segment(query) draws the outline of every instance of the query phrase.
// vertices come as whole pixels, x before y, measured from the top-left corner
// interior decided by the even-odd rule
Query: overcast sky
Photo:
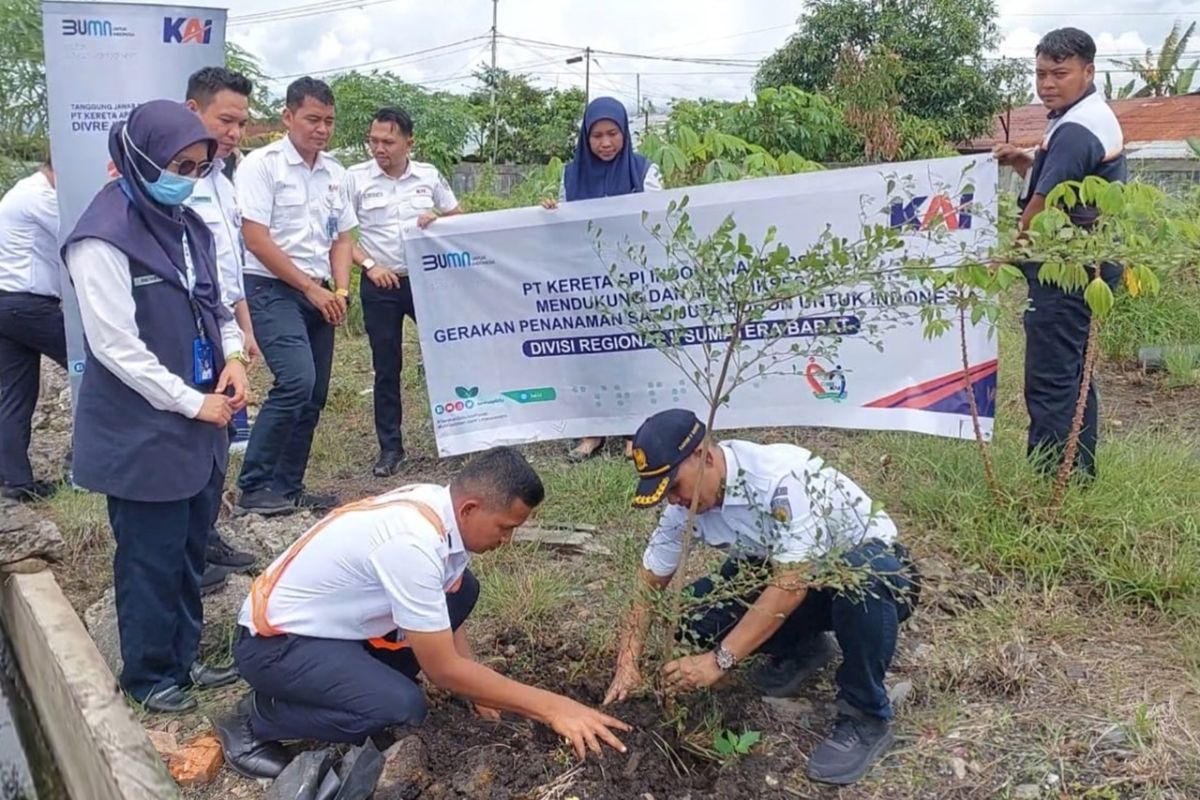
[[[497,63],[502,67],[536,74],[545,85],[583,86],[583,63],[564,63],[585,47],[646,55],[719,59],[732,63],[694,64],[596,54],[592,66],[593,95],[607,92],[634,106],[639,72],[642,96],[659,103],[673,96],[739,98],[749,92],[755,63],[784,43],[804,4],[769,0],[499,0],[499,33],[549,44],[531,44],[500,40]],[[233,0],[226,4],[201,0],[202,5],[230,5],[229,37],[258,56],[272,77],[331,71],[363,65],[389,69],[406,80],[455,92],[470,88],[469,72],[490,59],[490,43],[485,39],[492,22],[492,0],[327,0],[318,6],[311,0]],[[1040,0],[999,0],[1002,40],[996,54],[1029,58],[1040,35],[1055,27],[1074,25],[1088,30],[1096,38],[1101,56],[1128,56],[1159,45],[1176,18],[1188,23],[1200,17],[1200,0],[1074,0],[1053,5]],[[429,53],[408,55],[465,40],[469,41]],[[1200,37],[1188,49],[1200,53]],[[290,19],[271,18],[288,14],[307,14]],[[1123,83],[1129,77],[1114,75],[1114,83]]]

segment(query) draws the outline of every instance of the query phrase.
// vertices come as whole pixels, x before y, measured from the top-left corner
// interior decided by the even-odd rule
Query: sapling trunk
[[[977,402],[970,373],[970,366],[967,343],[967,328],[966,305],[961,303],[959,307],[960,325],[960,341],[964,383],[971,415],[975,438],[979,449],[988,485],[998,506],[1004,503],[1004,494],[995,472],[989,449],[982,433]]]
[[[1056,478],[1052,495],[1047,507],[1048,514],[1053,518],[1061,508],[1074,466],[1075,456],[1077,452],[1096,358],[1099,323],[1097,316],[1093,312],[1089,325],[1082,376],[1074,416]]]
[[[706,468],[708,454],[711,448],[711,437],[716,414],[725,393],[724,388],[732,361],[740,340],[744,307],[739,307],[728,346],[724,353],[717,381],[710,398],[706,424],[706,435],[702,441],[697,486],[702,485]],[[670,600],[667,623],[672,626],[682,625],[682,585],[685,579],[687,561],[690,553],[700,492],[696,491],[692,497],[683,531],[683,537],[679,565],[669,586]],[[674,639],[673,631],[664,639],[662,664],[671,660]],[[667,693],[663,699],[668,709],[675,699]]]

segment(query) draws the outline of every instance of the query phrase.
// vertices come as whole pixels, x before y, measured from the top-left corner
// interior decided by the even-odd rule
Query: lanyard
[[[195,291],[196,277],[189,237],[185,228],[182,235],[182,246],[185,265],[185,287],[192,310],[198,336],[202,340],[208,340],[203,327],[199,306],[195,298]]]

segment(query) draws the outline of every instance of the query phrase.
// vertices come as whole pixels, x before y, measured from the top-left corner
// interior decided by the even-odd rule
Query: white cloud
[[[609,0],[604,4],[577,0],[499,0],[499,29],[502,34],[564,45],[643,54],[758,60],[782,44],[791,31],[802,4],[769,0]],[[260,57],[270,75],[285,75],[321,71],[385,59],[489,33],[493,3],[488,0],[445,0],[435,3],[402,0],[283,21],[236,25],[237,16],[287,9],[310,0],[239,0],[231,9],[230,37]],[[999,0],[1001,41],[996,54],[1031,59],[1037,40],[1051,28],[1072,24],[1090,31],[1098,43],[1101,70],[1109,64],[1104,56],[1138,54],[1162,41],[1175,16],[1163,13],[1161,0],[1080,0],[1052,7],[1039,0]],[[633,104],[640,72],[642,95],[660,101],[676,96],[740,98],[750,90],[754,66],[714,66],[634,59],[597,54],[592,65],[592,94],[607,93]],[[470,84],[469,73],[490,59],[490,43],[482,39],[442,51],[388,62],[382,65],[408,80],[452,91],[464,91]],[[567,65],[568,50],[501,40],[498,49],[498,64],[537,75],[545,85],[583,86],[583,64]],[[1200,1],[1176,2],[1172,5],[1193,9],[1189,19],[1200,16]]]

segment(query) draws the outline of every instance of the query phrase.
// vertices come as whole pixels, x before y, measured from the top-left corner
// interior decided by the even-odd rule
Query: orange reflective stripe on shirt
[[[402,497],[377,503],[377,498],[368,498],[336,509],[315,525],[291,546],[275,569],[268,569],[258,576],[252,584],[250,595],[252,624],[257,635],[267,637],[279,635],[283,632],[271,625],[267,618],[267,608],[270,597],[286,569],[300,552],[311,542],[314,537],[329,526],[334,520],[349,513],[405,506],[416,509],[434,528],[444,540],[447,534],[443,521],[434,509],[423,502]],[[405,645],[385,649],[400,649]],[[400,643],[387,642],[392,646]]]

